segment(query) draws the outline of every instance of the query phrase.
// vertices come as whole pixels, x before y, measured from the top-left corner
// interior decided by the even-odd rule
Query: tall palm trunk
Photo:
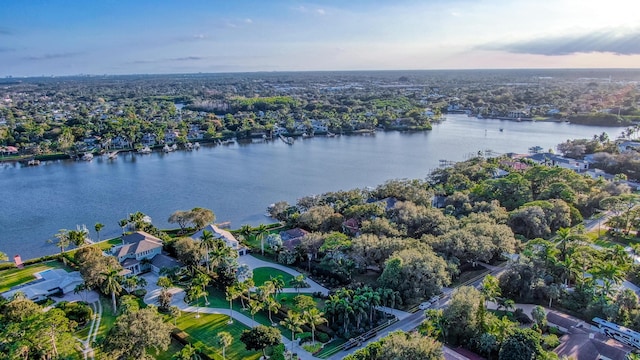
[[[112,302],[113,314],[115,315],[117,314],[116,301],[116,296],[115,292],[112,292],[111,294],[112,298]]]

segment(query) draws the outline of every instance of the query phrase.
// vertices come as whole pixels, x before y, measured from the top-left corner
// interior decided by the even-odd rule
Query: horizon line
[[[117,74],[113,73],[95,74],[86,74],[82,73],[76,74],[52,75],[29,75],[25,76],[7,75],[0,78],[0,82],[7,79],[24,79],[47,78],[91,77],[108,77],[131,76],[143,76],[190,75],[213,75],[236,74],[275,74],[280,73],[284,74],[289,73],[336,73],[359,72],[434,72],[457,71],[463,72],[472,71],[529,71],[533,70],[556,71],[562,70],[567,71],[585,70],[608,71],[640,71],[640,67],[630,68],[626,68],[622,67],[618,68],[595,67],[557,68],[536,67],[522,68],[515,67],[513,68],[460,68],[426,69],[382,69],[324,70],[272,70],[238,71],[205,72],[151,73],[135,73]]]

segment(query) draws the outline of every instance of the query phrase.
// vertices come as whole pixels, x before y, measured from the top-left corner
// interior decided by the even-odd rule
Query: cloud
[[[541,55],[550,56],[557,56],[574,54],[579,53],[612,53],[618,55],[635,55],[640,54],[640,28],[623,31],[612,29],[607,29],[588,33],[572,35],[564,35],[553,37],[538,38],[524,41],[501,44],[488,44],[480,46],[479,49],[490,50],[500,50],[512,53]]]
[[[313,9],[300,5],[301,6],[293,7],[292,10],[293,10],[300,13],[307,14],[314,14],[319,15],[321,16],[326,15],[326,10],[322,8],[317,8]]]
[[[29,56],[23,57],[23,60],[32,61],[44,61],[57,59],[70,58],[78,56],[82,54],[82,52],[68,52],[66,53],[53,53],[35,56]]]
[[[154,64],[172,62],[198,61],[207,59],[209,57],[195,56],[188,56],[184,57],[168,58],[157,59],[135,60],[124,63],[126,64]]]
[[[194,61],[203,60],[207,58],[208,57],[192,56],[189,56],[185,57],[181,57],[168,59],[166,60],[173,61]]]
[[[252,24],[253,22],[253,20],[249,18],[247,18],[243,21],[248,24]]]

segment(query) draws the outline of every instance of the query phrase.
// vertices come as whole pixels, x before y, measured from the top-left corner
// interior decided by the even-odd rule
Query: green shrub
[[[6,263],[0,263],[0,270],[3,270],[16,268],[14,263],[12,262],[8,262]]]
[[[299,341],[300,344],[307,343],[305,342],[309,342],[312,340],[312,336],[310,332],[305,332],[298,334],[296,337]]]
[[[146,294],[146,289],[137,289],[132,292],[133,295],[139,298],[144,298],[144,297]]]
[[[545,350],[550,350],[554,349],[558,346],[560,345],[560,341],[556,335],[555,334],[551,334],[549,335],[543,336],[543,346]]]
[[[284,353],[285,349],[284,344],[281,343],[276,346],[272,348],[272,354],[270,357],[271,360],[285,360]]]
[[[556,327],[549,327],[549,333],[553,335],[559,336],[563,335],[563,332],[561,331]]]
[[[316,332],[315,336],[317,341],[319,341],[323,343],[327,343],[330,339],[330,336],[327,334],[323,332]]]
[[[91,318],[93,312],[90,306],[83,302],[77,302],[71,303],[64,301],[57,304],[56,307],[64,311],[67,318],[76,322],[81,326],[84,326]]]

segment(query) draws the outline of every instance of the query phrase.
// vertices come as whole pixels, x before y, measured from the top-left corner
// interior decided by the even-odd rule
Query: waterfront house
[[[640,149],[640,142],[632,141],[625,141],[618,144],[617,145],[618,149],[620,153],[626,153],[632,151],[639,151]]]
[[[37,279],[28,283],[17,286],[2,294],[6,299],[9,299],[18,292],[24,293],[27,298],[34,301],[39,301],[44,300],[48,297],[57,294],[66,294],[74,291],[76,286],[82,284],[84,280],[78,271],[68,272],[63,269],[50,269],[34,274]]]
[[[586,172],[589,168],[589,163],[583,160],[579,160],[566,158],[555,154],[549,153],[538,153],[526,157],[538,164],[549,166],[556,166],[573,170],[577,172]]]
[[[144,133],[141,140],[141,144],[144,146],[154,146],[156,143],[156,138],[155,134],[149,133]]]
[[[153,261],[154,256],[161,255],[163,245],[162,240],[154,236],[143,231],[137,231],[133,233],[122,237],[122,244],[113,247],[111,250],[112,255],[115,256],[125,270],[124,275],[136,275],[144,271],[150,270],[150,265]]]
[[[248,250],[245,246],[241,245],[237,239],[230,232],[210,223],[209,225],[197,232],[192,235],[191,238],[199,242],[205,230],[213,234],[214,238],[222,240],[229,247],[237,251],[238,255],[241,256],[247,254]]]
[[[291,251],[298,245],[300,244],[302,240],[309,232],[303,229],[299,228],[289,229],[291,230],[281,231],[279,234],[283,242],[283,247]]]

